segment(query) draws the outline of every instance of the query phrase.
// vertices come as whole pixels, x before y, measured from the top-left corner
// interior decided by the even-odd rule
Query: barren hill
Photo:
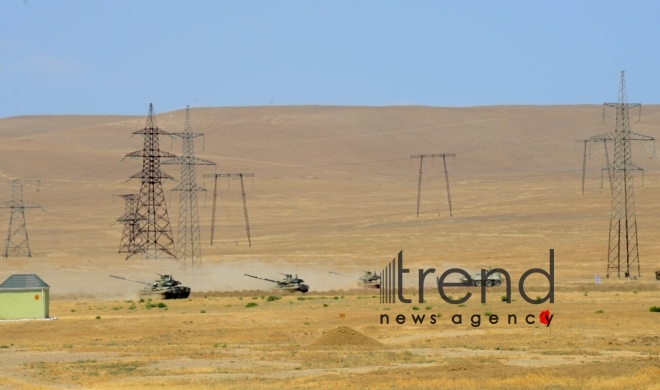
[[[547,249],[555,248],[557,283],[588,282],[596,274],[604,275],[610,200],[605,176],[605,189],[601,191],[601,168],[606,164],[602,145],[593,145],[587,165],[586,192],[581,196],[582,145],[574,141],[614,130],[614,112],[608,110],[605,125],[602,121],[602,106],[514,106],[459,108],[404,107],[288,107],[192,108],[192,128],[207,135],[196,143],[197,156],[217,162],[217,172],[255,172],[255,178],[246,187],[253,243],[249,248],[245,236],[239,186],[235,181],[220,181],[216,232],[217,244],[209,246],[211,192],[200,196],[204,267],[200,272],[184,275],[172,261],[125,260],[117,251],[122,228],[115,220],[123,213],[123,203],[111,195],[138,192],[139,181],[127,179],[142,168],[140,162],[122,158],[125,154],[142,148],[142,138],[130,134],[144,126],[145,116],[41,116],[0,118],[0,198],[11,199],[10,179],[41,179],[41,192],[26,186],[24,200],[42,204],[48,213],[30,209],[27,220],[33,257],[1,259],[0,279],[18,271],[40,273],[53,287],[53,293],[133,291],[136,286],[106,278],[108,273],[151,279],[150,273],[172,271],[195,289],[268,288],[268,283],[240,277],[246,270],[272,278],[278,272],[298,272],[315,290],[352,287],[352,281],[327,275],[329,270],[357,273],[381,268],[402,249],[409,268],[434,267],[440,271],[453,265],[475,271],[480,266],[499,266],[509,269],[516,280],[524,270],[534,267],[547,268]],[[636,177],[640,252],[643,275],[650,279],[653,270],[660,269],[660,223],[656,210],[660,202],[660,164],[654,156],[652,143],[634,145],[635,162],[646,169],[644,184]],[[410,155],[424,153],[456,153],[456,159],[447,160],[454,214],[450,219],[441,160],[425,160],[420,218],[415,217],[419,159],[410,161]],[[645,106],[638,124],[636,111],[630,114],[633,131],[660,138],[660,106]],[[182,130],[184,110],[157,114],[158,125],[167,132]],[[178,209],[176,192],[167,202],[175,237]],[[202,173],[214,173],[213,168],[198,168],[197,180],[212,191],[212,182],[202,180]],[[168,165],[162,169],[178,179],[180,168]],[[168,151],[173,141],[163,138],[160,146]],[[172,152],[180,153],[180,142],[174,139]],[[177,183],[169,182],[163,186],[168,191]],[[9,220],[7,209],[0,215]]]

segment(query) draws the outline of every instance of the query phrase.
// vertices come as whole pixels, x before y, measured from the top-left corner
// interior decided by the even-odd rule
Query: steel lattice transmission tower
[[[117,219],[118,222],[122,222],[124,225],[119,249],[119,253],[128,253],[129,255],[137,253],[141,250],[139,243],[140,234],[140,222],[144,220],[144,218],[138,215],[137,212],[138,194],[117,195],[117,196],[125,200],[125,211],[123,215]]]
[[[176,260],[183,261],[184,270],[188,264],[193,267],[201,263],[201,243],[197,192],[207,190],[196,183],[195,165],[215,165],[215,163],[207,160],[196,158],[194,154],[194,138],[205,135],[201,133],[193,133],[191,127],[189,106],[187,106],[183,133],[170,133],[182,139],[182,153],[180,157],[164,161],[163,164],[181,164],[181,180],[179,185],[172,189],[172,191],[179,191],[179,206]]]
[[[23,255],[27,257],[31,257],[28,235],[25,218],[25,209],[30,208],[39,208],[43,209],[40,205],[33,203],[27,203],[23,201],[23,187],[27,184],[36,184],[38,193],[40,182],[39,180],[12,180],[12,201],[0,204],[0,208],[10,208],[11,212],[7,236],[4,250],[3,257],[15,256],[19,256]]]
[[[139,233],[136,239],[136,250],[128,255],[127,259],[138,253],[143,253],[147,259],[160,257],[163,253],[172,257],[176,257],[174,253],[175,248],[162,185],[162,179],[173,179],[171,176],[161,171],[161,158],[176,158],[176,155],[159,149],[159,141],[161,136],[169,136],[169,133],[158,128],[152,104],[150,104],[145,128],[133,133],[144,137],[144,150],[128,153],[126,157],[143,159],[142,171],[132,176],[141,180],[141,187],[137,200],[136,213],[141,219],[139,225]]]
[[[638,276],[641,276],[638,243],[635,203],[633,172],[643,170],[632,162],[631,141],[654,141],[653,137],[635,133],[630,130],[629,113],[630,108],[642,105],[638,103],[627,103],[624,73],[622,70],[620,80],[618,103],[605,103],[605,105],[616,109],[616,127],[614,132],[591,137],[590,139],[596,141],[614,141],[614,152],[613,161],[610,167],[611,175],[611,189],[612,193],[608,251],[607,275],[608,279],[611,272],[616,272],[617,276],[621,277],[621,269],[623,266],[625,278],[631,276],[631,270],[637,269]]]

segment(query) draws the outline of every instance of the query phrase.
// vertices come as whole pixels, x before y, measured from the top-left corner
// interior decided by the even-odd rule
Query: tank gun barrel
[[[131,281],[134,282],[146,285],[151,286],[151,283],[149,283],[132,279],[127,278],[113,275],[108,275],[111,277],[123,280]]]
[[[328,273],[337,275],[347,277],[354,279],[358,278],[356,277],[347,275],[331,271]]]
[[[270,281],[268,282],[278,283],[278,281],[273,280],[265,278],[263,278],[251,275],[245,274],[243,275],[246,276],[257,279],[261,280]]]

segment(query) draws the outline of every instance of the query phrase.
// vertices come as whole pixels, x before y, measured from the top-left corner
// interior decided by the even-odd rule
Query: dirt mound
[[[380,342],[364,335],[351,328],[343,326],[337,328],[324,333],[321,337],[311,344],[310,346],[378,346],[382,344]]]

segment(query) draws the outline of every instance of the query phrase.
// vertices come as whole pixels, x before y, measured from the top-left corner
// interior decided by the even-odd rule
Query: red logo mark
[[[551,315],[549,310],[545,310],[540,313],[539,318],[541,323],[546,325],[546,327],[549,327],[554,316],[555,315]]]

